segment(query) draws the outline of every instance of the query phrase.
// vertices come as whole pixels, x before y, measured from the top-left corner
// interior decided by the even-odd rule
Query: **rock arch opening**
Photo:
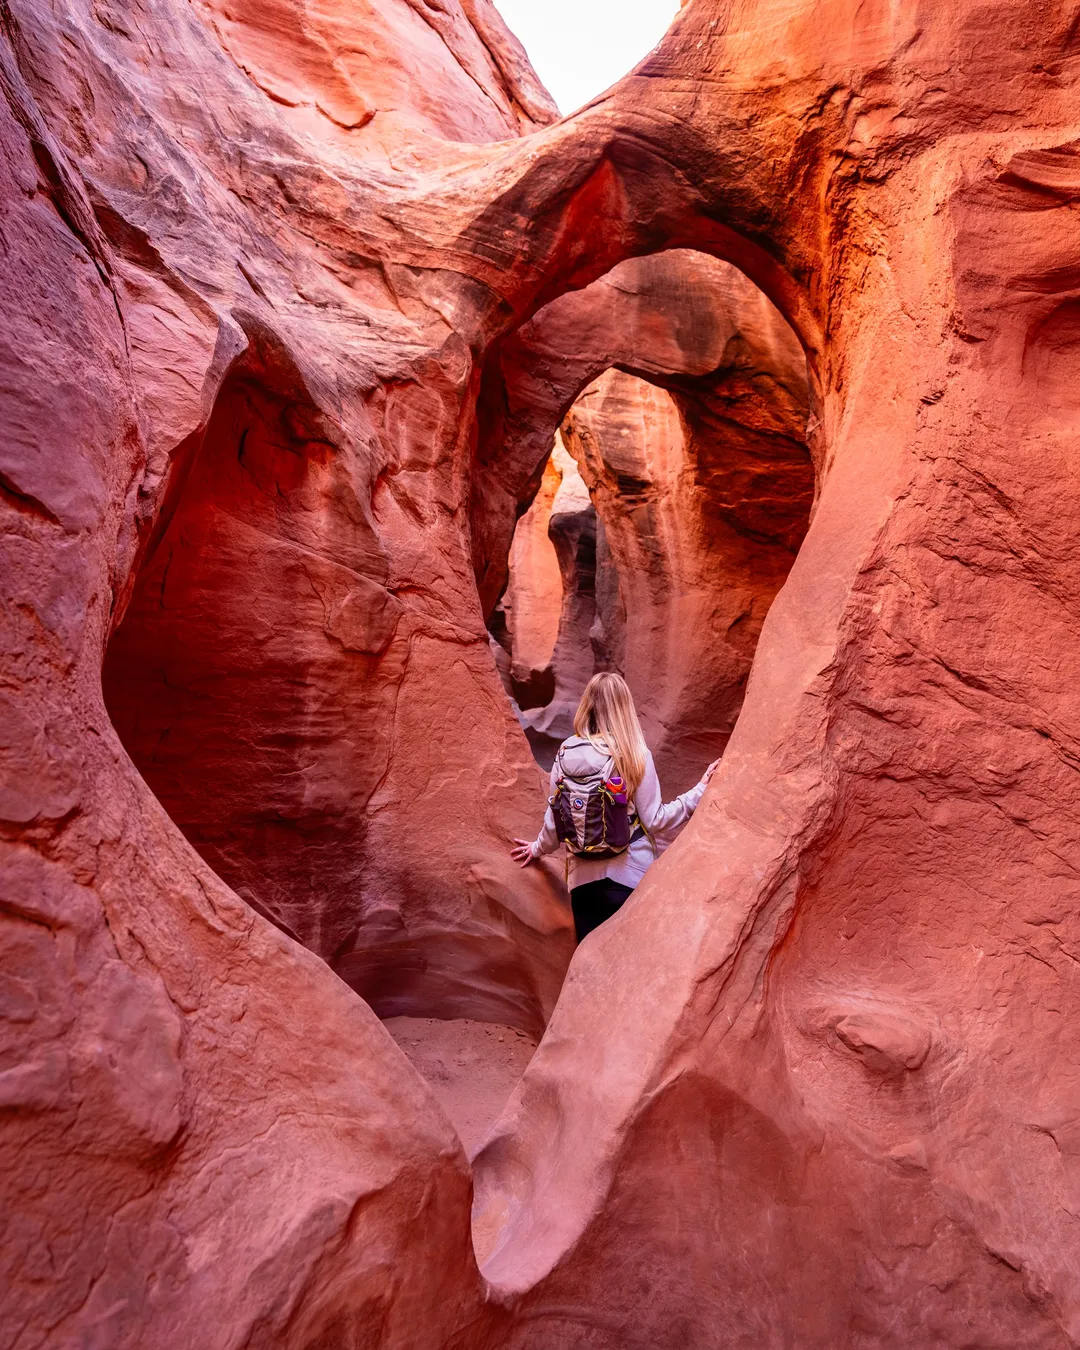
[[[441,1096],[467,1142],[475,1145],[527,1062],[557,998],[571,947],[555,874],[517,875],[502,856],[473,859],[461,820],[447,821],[463,865],[441,857],[436,892],[408,840],[410,809],[430,810],[432,787],[453,757],[439,708],[469,708],[460,739],[490,742],[494,777],[506,778],[499,709],[471,707],[489,652],[484,620],[500,639],[493,649],[540,764],[566,731],[582,686],[596,668],[623,669],[635,690],[667,790],[679,791],[722,746],[737,714],[759,627],[804,531],[814,481],[804,443],[806,384],[801,349],[778,312],[739,271],[707,255],[681,250],[627,262],[591,286],[553,302],[496,346],[482,372],[470,534],[478,593],[477,635],[432,629],[430,603],[396,575],[393,541],[378,508],[381,461],[356,452],[364,429],[276,333],[249,317],[241,351],[222,378],[207,423],[174,458],[174,471],[126,611],[108,648],[103,678],[109,712],[134,762],[182,832],[222,878],[259,911],[324,958],[379,1014]],[[518,766],[506,823],[490,831],[504,839],[534,827],[542,797]],[[430,668],[462,674],[419,719],[415,675],[420,646],[430,645]],[[428,763],[403,767],[394,745],[428,738]],[[437,390],[417,382],[426,426]],[[540,535],[527,535],[548,497],[550,507]],[[536,568],[546,566],[549,598],[536,591]],[[505,784],[491,790],[505,808]]]
[[[331,392],[272,334],[253,322],[245,351],[233,361],[218,389],[208,421],[180,456],[125,612],[109,643],[102,675],[107,707],[126,749],[160,802],[202,857],[247,903],[323,958],[396,1031],[393,1018],[468,1020],[481,1047],[490,1039],[501,1076],[538,1040],[560,987],[571,944],[554,877],[518,878],[508,857],[489,855],[460,818],[468,812],[486,812],[485,829],[500,839],[513,833],[518,800],[535,796],[531,762],[498,766],[490,792],[462,803],[441,788],[460,756],[452,741],[473,735],[494,762],[510,719],[484,693],[488,640],[478,613],[472,630],[432,620],[429,598],[395,576],[395,533],[377,507],[380,461],[361,439],[365,425],[335,405]]]
[[[731,265],[694,250],[674,250],[622,264],[590,286],[553,302],[499,344],[486,365],[480,393],[473,505],[474,567],[486,608],[492,653],[506,692],[540,768],[549,768],[588,679],[597,669],[618,669],[632,686],[667,796],[684,791],[725,748],[739,714],[761,628],[807,531],[816,480],[806,441],[809,389],[805,355],[794,331],[757,286]],[[499,1056],[443,1026],[407,1027],[403,1046],[460,1119],[471,1095],[485,1088]],[[524,1071],[532,1050],[518,1044],[514,1073]],[[542,797],[538,797],[530,831],[539,829]]]
[[[507,438],[507,462],[538,452],[540,438],[558,423],[554,446],[526,487],[535,494],[514,530],[503,592],[490,621],[500,673],[539,763],[548,767],[558,743],[570,733],[574,708],[587,679],[600,668],[623,672],[633,690],[666,789],[677,793],[694,783],[704,763],[722,753],[738,716],[761,626],[806,533],[814,492],[814,471],[806,444],[808,386],[804,354],[793,331],[757,287],[731,265],[688,249],[626,262],[592,286],[552,303],[506,343],[500,352],[501,417],[493,420]]]

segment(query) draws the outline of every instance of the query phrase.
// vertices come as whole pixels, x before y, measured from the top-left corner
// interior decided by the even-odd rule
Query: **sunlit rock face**
[[[609,662],[629,680],[665,787],[679,793],[697,781],[705,764],[724,751],[742,704],[750,667],[767,611],[788,573],[807,525],[813,490],[813,470],[802,440],[806,411],[796,362],[787,370],[792,386],[777,401],[774,369],[753,372],[766,388],[755,392],[752,375],[738,372],[739,392],[723,398],[714,387],[679,395],[619,371],[610,371],[585,391],[567,417],[568,440],[589,481],[604,530],[608,578],[598,584],[598,610]],[[759,409],[772,424],[764,431],[747,424]]]
[[[664,107],[663,142],[744,240],[730,249],[785,308],[810,349],[814,393],[809,437],[820,481],[811,527],[763,629],[742,715],[695,824],[653,870],[622,914],[587,943],[517,1099],[477,1165],[488,1274],[568,1339],[586,1321],[596,1345],[617,1345],[615,1287],[641,1290],[633,1336],[640,1345],[1067,1346],[1079,1338],[1074,1163],[1065,1124],[1075,1109],[1077,1038],[1059,1032],[1080,998],[1074,960],[1077,781],[1066,760],[1075,717],[1075,640],[1066,617],[1080,582],[1060,503],[1075,476],[1067,395],[1073,247],[1064,224],[1076,180],[1074,34],[1063,8],[1033,32],[1016,5],[884,12],[765,5],[725,26],[718,7],[691,3],[644,77],[623,84],[604,115]],[[606,1032],[600,1044],[575,1034],[603,1010]],[[681,84],[702,59],[711,73],[705,85]],[[523,1329],[515,1346],[544,1344]]]
[[[1078,903],[1076,432],[1076,23],[1071,7],[998,1],[933,6],[691,0],[645,66],[584,112],[552,127],[482,34],[489,6],[382,2],[371,15],[372,69],[354,55],[352,6],[225,7],[10,0],[3,25],[2,636],[3,664],[3,1320],[10,1341],[47,1346],[488,1348],[781,1346],[1061,1350],[1080,1341],[1076,1188]],[[696,819],[619,914],[580,948],[535,1058],[471,1170],[447,1120],[357,992],[388,1012],[543,1023],[570,947],[557,877],[508,867],[509,836],[535,830],[543,791],[487,642],[516,518],[538,488],[551,442],[518,454],[538,401],[514,392],[528,323],[630,259],[677,248],[738,265],[790,322],[808,355],[816,503],[797,557],[763,624],[738,724]],[[355,988],[254,910],[247,896],[335,963]],[[553,408],[559,422],[608,360]]]
[[[491,0],[324,0],[263,0],[239,5],[226,0],[196,0],[196,9],[228,55],[258,89],[282,110],[278,115],[294,132],[308,134],[348,155],[390,161],[395,152],[429,138],[461,142],[486,142],[508,139],[552,122],[557,114],[554,103],[537,79],[519,43],[507,30]]]
[[[515,530],[508,566],[508,584],[493,621],[498,632],[500,615],[507,615],[505,642],[512,671],[523,672],[532,634],[522,630],[517,616],[538,613],[543,605],[551,608],[546,620],[551,644],[545,643],[547,663],[543,670],[533,670],[527,686],[519,674],[507,689],[518,705],[518,716],[540,765],[549,769],[560,743],[573,733],[573,720],[585,686],[596,670],[608,668],[602,621],[598,606],[599,556],[603,550],[602,526],[577,464],[559,435],[554,446],[537,497]],[[545,490],[550,482],[554,490],[549,497]]]
[[[508,564],[509,582],[490,626],[498,635],[507,666],[508,693],[523,711],[548,705],[554,694],[554,676],[552,662],[559,635],[564,589],[559,556],[549,533],[554,504],[561,491],[565,469],[574,462],[564,453],[557,465],[554,451],[545,468],[539,491],[515,528]]]

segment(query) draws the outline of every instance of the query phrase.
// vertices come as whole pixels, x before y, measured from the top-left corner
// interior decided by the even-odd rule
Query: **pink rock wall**
[[[578,467],[565,447],[560,433],[551,456],[560,473],[560,486],[552,507],[547,531],[560,573],[560,607],[557,639],[552,654],[552,687],[549,701],[527,714],[522,722],[540,765],[549,767],[561,741],[573,733],[573,719],[585,686],[597,668],[606,668],[597,606],[598,550],[601,545],[597,515]],[[533,584],[530,574],[511,568],[511,593],[530,592]]]
[[[520,878],[506,855],[506,841],[529,826],[536,774],[491,674],[486,638],[462,555],[469,545],[453,512],[455,418],[469,378],[459,338],[439,351],[438,320],[421,307],[410,320],[399,307],[405,278],[378,277],[325,240],[310,249],[300,219],[337,210],[326,183],[313,184],[297,218],[280,196],[282,174],[317,174],[312,145],[328,155],[344,152],[325,115],[298,125],[300,85],[287,98],[281,83],[272,87],[279,137],[300,136],[289,159],[272,146],[262,182],[240,161],[202,170],[212,180],[232,173],[282,237],[250,239],[230,264],[198,232],[204,204],[190,193],[169,208],[196,221],[182,272],[231,267],[232,308],[223,320],[201,299],[203,369],[187,349],[165,376],[185,388],[202,385],[209,406],[191,410],[187,423],[165,422],[143,508],[157,520],[105,666],[105,697],[125,747],[175,822],[226,882],[321,955],[382,1014],[485,1016],[539,1033],[558,993],[571,943],[559,885],[540,873]],[[395,69],[403,80],[415,26],[426,36],[416,49],[432,64],[424,130],[429,138],[459,115],[461,135],[506,135],[509,125],[491,102],[521,109],[492,72],[490,55],[461,11],[427,22],[407,3],[382,9],[372,31],[387,46],[373,89],[383,98]],[[342,29],[362,17],[352,10],[324,10],[303,41],[283,21],[300,24],[300,9],[249,10],[235,23],[215,14],[195,32],[210,51],[215,33],[246,71],[253,60],[311,79],[329,70],[306,41],[354,52]],[[155,196],[98,177],[99,212],[128,258],[149,365],[161,361],[157,335],[164,327],[182,349],[186,334],[143,277],[166,269],[148,239],[160,209]],[[484,783],[472,801],[445,787],[455,755],[478,763]],[[240,106],[265,138],[267,100],[255,75]],[[418,110],[372,121],[381,136],[418,134]],[[118,147],[104,143],[99,174],[130,172]],[[206,116],[199,124],[210,156],[226,149]],[[457,26],[460,68],[437,27]],[[493,98],[476,88],[478,51],[483,54]],[[307,306],[284,317],[295,284],[308,294]],[[349,88],[362,89],[362,62]]]
[[[431,4],[421,0],[265,0],[239,6],[226,0],[198,0],[197,9],[229,57],[281,111],[277,114],[294,132],[315,137],[321,145],[390,165],[402,146],[432,136],[440,140],[486,142],[515,137],[556,120],[556,106],[536,77],[521,46],[505,26],[492,0],[463,0]]]
[[[226,884],[286,921],[343,969],[383,943],[389,959],[348,975],[375,988],[387,964],[401,968],[384,1001],[392,1007],[467,1008],[540,1030],[560,984],[570,934],[557,883],[511,869],[505,841],[531,823],[539,776],[496,685],[453,501],[455,425],[470,382],[464,345],[408,298],[408,267],[397,277],[350,254],[334,133],[321,143],[235,66],[204,9],[27,4],[5,13],[2,79],[4,306],[0,455],[3,627],[0,1147],[3,1152],[0,1344],[120,1347],[414,1345],[470,1324],[481,1294],[468,1237],[469,1173],[461,1146],[435,1100],[364,1003],[319,960],[266,922]],[[483,746],[484,791],[451,792],[454,738]],[[488,136],[508,134],[489,92],[462,75],[467,107]],[[342,930],[374,912],[374,941],[341,949]],[[457,861],[433,842],[452,820]],[[362,830],[373,801],[394,819]],[[110,711],[146,776],[141,776],[112,729]],[[424,481],[428,497],[400,495],[400,483]],[[183,839],[181,823],[219,874]]]
[[[550,1029],[498,1134],[478,1161],[480,1226],[495,1244],[486,1272],[529,1313],[509,1342],[519,1347],[580,1334],[614,1347],[626,1288],[635,1289],[635,1342],[653,1347],[712,1344],[1065,1346],[1076,1343],[1077,1229],[1069,1204],[1075,1165],[1068,1134],[1078,1049],[1059,1012],[1075,1005],[1074,772],[1067,766],[1074,706],[1064,614],[1077,579],[1059,508],[1070,415],[1058,390],[1071,367],[1063,208],[1073,183],[1072,33],[1064,10],[1048,10],[1036,33],[1016,5],[892,14],[768,6],[710,43],[717,10],[691,3],[644,79],[626,82],[604,111],[663,93],[706,136],[702,108],[678,93],[704,42],[718,79],[704,99],[724,127],[713,172],[726,178],[727,220],[785,262],[816,316],[794,319],[814,355],[814,446],[822,487],[810,531],[763,630],[742,716],[698,820],[576,962]],[[602,1007],[609,1029],[600,1043],[576,1034]],[[1035,66],[1064,81],[1051,89]]]
[[[113,606],[134,561],[137,521],[155,481],[146,461],[149,436],[185,432],[201,406],[188,377],[215,367],[206,305],[143,244],[148,283],[142,292],[97,225],[86,183],[49,129],[5,43],[0,124],[5,265],[0,454],[4,668],[0,1004],[0,1146],[4,1196],[0,1212],[0,1341],[6,1346],[135,1346],[372,1344],[416,1345],[416,1322],[468,1315],[461,1294],[475,1283],[469,1252],[459,1241],[470,1197],[466,1163],[445,1120],[371,1013],[319,960],[255,915],[192,851],[134,770],[111,726],[101,697],[100,672]],[[387,1273],[393,1252],[425,1250],[428,1268]],[[154,315],[174,323],[150,362],[145,342]]]
[[[500,605],[504,617],[507,651],[512,657],[513,688],[520,694],[516,701],[525,708],[549,701],[554,692],[554,676],[550,667],[558,638],[564,590],[559,559],[549,534],[552,510],[564,476],[553,455],[547,460],[538,493],[515,529],[508,562],[509,583]]]
[[[1076,34],[1071,9],[1003,1],[928,8],[766,2],[749,12],[692,0],[642,69],[573,120],[497,143],[442,142],[424,127],[382,147],[379,116],[352,129],[270,99],[225,49],[209,13],[158,0],[134,10],[79,0],[13,0],[4,23],[3,638],[3,1177],[3,1334],[11,1345],[601,1347],[1062,1347],[1078,1343],[1075,1144],[1078,982],[1074,487]],[[236,650],[280,662],[278,735],[302,744],[292,697],[309,670],[330,707],[401,642],[409,650],[392,722],[401,749],[362,811],[345,804],[341,837],[364,824],[354,859],[392,931],[452,938],[481,965],[493,933],[506,962],[462,978],[460,958],[430,963],[446,984],[542,1014],[545,962],[567,931],[556,885],[503,871],[505,836],[534,824],[541,794],[483,634],[531,467],[494,461],[498,343],[544,307],[633,257],[673,247],[707,251],[740,266],[791,322],[809,354],[817,506],[797,559],[764,624],[739,723],[698,817],[618,916],[579,950],[537,1055],[473,1170],[484,1284],[469,1251],[467,1166],[446,1119],[360,999],[316,958],[256,915],[190,848],[115,737],[99,689],[106,644],[134,580],[131,616],[154,614],[143,579],[171,549],[183,564],[177,618],[195,641],[200,612],[259,625]],[[303,774],[319,770],[332,712],[312,718],[312,756],[296,755],[291,809],[307,808]],[[220,496],[234,520],[214,536],[217,501],[202,474],[231,453]],[[349,605],[370,584],[402,605],[386,653],[377,651],[395,606]],[[217,764],[192,700],[185,732]],[[239,753],[272,760],[261,724]],[[228,475],[251,479],[239,505]]]

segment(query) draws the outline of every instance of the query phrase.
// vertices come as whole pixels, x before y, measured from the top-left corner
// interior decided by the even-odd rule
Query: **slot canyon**
[[[0,1350],[1063,1350],[1080,1345],[1080,490],[1079,16],[1066,0],[685,0],[660,44],[611,89],[564,117],[491,0],[4,0],[0,7],[0,558],[0,1150]],[[540,829],[552,760],[592,674],[626,677],[668,800],[720,759],[698,810],[617,914],[577,946],[561,854],[519,868],[510,848]]]

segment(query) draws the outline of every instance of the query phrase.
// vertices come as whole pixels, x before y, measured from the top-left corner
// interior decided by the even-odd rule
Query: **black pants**
[[[585,936],[618,911],[634,889],[604,877],[597,881],[574,887],[571,892],[572,907],[578,943],[582,941]]]

